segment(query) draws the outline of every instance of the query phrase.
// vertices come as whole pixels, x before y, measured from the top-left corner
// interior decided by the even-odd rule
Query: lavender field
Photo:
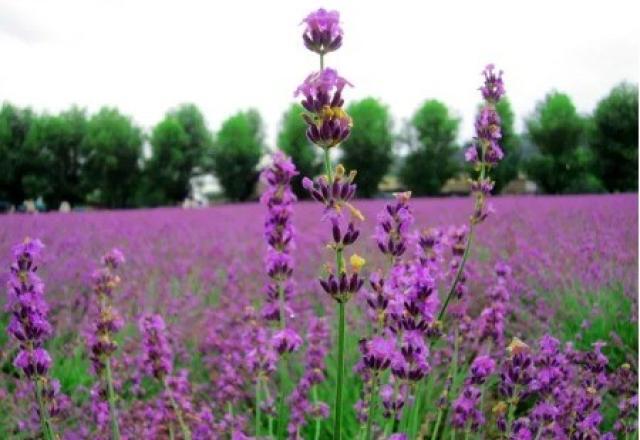
[[[86,341],[95,322],[95,270],[100,267],[100,257],[115,247],[121,250],[127,260],[116,268],[120,281],[112,300],[125,325],[117,339],[120,347],[113,359],[113,373],[119,394],[120,428],[125,438],[164,438],[171,423],[177,427],[175,416],[167,415],[162,392],[144,373],[143,338],[137,326],[142,315],[155,312],[164,318],[180,407],[195,438],[223,438],[254,434],[253,420],[256,383],[255,350],[265,350],[270,325],[259,317],[266,300],[264,221],[267,209],[261,204],[233,204],[198,210],[167,209],[8,216],[0,218],[0,240],[5,268],[11,265],[11,247],[25,237],[38,237],[44,244],[37,274],[43,279],[54,336],[46,345],[52,357],[51,375],[61,381],[56,423],[60,438],[97,438],[108,433],[108,408],[101,406]],[[479,337],[497,280],[494,269],[498,263],[510,267],[503,325],[491,351],[504,350],[514,336],[536,347],[541,336],[554,333],[563,348],[566,341],[588,352],[595,341],[605,342],[607,389],[602,389],[605,423],[611,428],[618,410],[608,402],[632,384],[615,385],[618,372],[637,367],[637,195],[494,198],[495,216],[477,229],[477,241],[468,261],[464,309],[452,309],[460,321],[460,361],[469,362],[479,350]],[[305,362],[315,347],[326,376],[305,406],[309,423],[300,422],[299,431],[304,438],[316,436],[313,416],[327,416],[320,402],[330,404],[335,371],[329,324],[334,314],[333,303],[316,279],[326,273],[322,262],[329,260],[325,222],[320,222],[321,210],[311,202],[294,203],[292,219],[296,245],[290,254],[295,262],[287,325],[311,339],[287,361],[289,394],[303,375]],[[415,221],[408,233],[407,255],[421,255],[419,241],[429,227],[443,231],[439,250],[444,282],[457,230],[468,218],[470,199],[414,199],[410,204]],[[37,416],[24,398],[29,391],[12,366],[16,344],[3,334],[0,384],[2,437],[28,438],[38,430]],[[375,218],[387,201],[356,201],[365,218],[355,252],[367,260],[360,273],[366,279],[386,264],[374,237]],[[374,291],[366,285],[349,306],[347,320],[347,378],[358,361],[357,339],[367,333],[366,300]],[[423,405],[414,435],[434,424],[440,383],[435,369],[453,355],[447,344],[434,350],[429,358],[433,369],[429,382],[437,389]],[[364,382],[357,380],[346,391],[347,438],[357,435],[356,410]],[[274,372],[264,374],[264,385],[275,396],[277,389]],[[487,407],[499,401],[498,383],[488,388]],[[263,395],[264,436],[268,431],[269,400]],[[317,438],[329,437],[329,427],[319,422]],[[1,277],[6,283],[10,272],[5,269]]]
[[[79,107],[55,117],[5,105],[0,110],[0,150],[3,156],[0,208],[0,279],[6,287],[0,308],[0,439],[338,440],[491,439],[514,440],[605,440],[638,438],[638,194],[624,194],[637,189],[637,87],[622,82],[587,116],[580,115],[568,95],[553,90],[525,122],[527,135],[516,135],[502,71],[491,63],[471,74],[460,70],[459,90],[476,91],[472,138],[458,145],[460,118],[435,98],[425,101],[405,127],[394,133],[388,107],[372,97],[344,106],[354,85],[334,69],[332,53],[342,48],[344,35],[338,11],[321,9],[304,16],[297,42],[309,51],[309,72],[292,92],[298,103],[285,113],[276,149],[266,148],[259,111],[241,111],[225,121],[214,137],[195,105],[182,105],[146,134],[116,109],[105,107],[89,119]],[[247,95],[256,78],[262,80],[260,94],[267,88],[255,65],[247,69],[252,81],[241,80],[238,51],[233,50],[233,73]],[[596,193],[601,195],[509,196],[499,194],[521,192],[557,194]],[[506,84],[525,84],[523,72],[514,67]],[[223,192],[203,194],[209,176]],[[469,197],[415,197],[468,192]],[[487,56],[500,58],[495,45],[487,44]],[[434,82],[432,65],[420,82]],[[365,43],[354,26],[355,44]],[[265,34],[252,28],[244,37]],[[370,61],[385,65],[378,53]]]

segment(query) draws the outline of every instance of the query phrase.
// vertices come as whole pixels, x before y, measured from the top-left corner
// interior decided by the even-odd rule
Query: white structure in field
[[[204,206],[208,205],[211,199],[216,198],[221,195],[222,189],[217,179],[214,175],[209,173],[210,174],[201,174],[194,176],[190,180],[190,200],[199,206]]]

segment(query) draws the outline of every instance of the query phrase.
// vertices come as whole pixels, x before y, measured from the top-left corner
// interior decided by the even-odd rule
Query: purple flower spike
[[[319,54],[323,55],[329,52],[337,50],[342,45],[343,32],[340,26],[339,19],[339,13],[336,11],[327,11],[321,8],[316,11],[309,14],[302,22],[306,24],[306,28],[303,34],[303,39],[306,47],[310,50]]]
[[[172,371],[172,353],[166,335],[166,326],[162,316],[155,314],[148,314],[142,316],[139,322],[139,328],[142,334],[143,344],[142,367],[147,374],[161,380]]]
[[[488,101],[495,102],[499,101],[500,99],[505,93],[502,77],[503,72],[501,70],[497,73],[494,71],[495,67],[493,64],[488,64],[483,72],[485,79],[484,85],[480,88],[483,98]]]

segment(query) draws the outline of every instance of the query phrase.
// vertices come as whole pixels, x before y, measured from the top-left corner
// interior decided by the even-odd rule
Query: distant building
[[[538,188],[535,182],[528,180],[523,174],[519,174],[518,177],[509,182],[502,190],[502,194],[520,195],[525,194],[534,194],[538,192]]]
[[[211,200],[219,198],[222,193],[222,189],[217,178],[212,174],[208,173],[206,174],[201,174],[194,176],[190,179],[190,199],[198,205],[208,205]]]
[[[459,175],[448,179],[445,183],[440,192],[444,195],[468,195],[470,192],[470,186],[469,177],[467,173],[463,173]]]

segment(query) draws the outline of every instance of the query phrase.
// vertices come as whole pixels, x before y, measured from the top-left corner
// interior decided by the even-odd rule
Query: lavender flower
[[[267,206],[268,211],[265,223],[265,237],[268,246],[266,259],[267,273],[271,279],[266,288],[267,300],[262,312],[263,317],[268,320],[284,322],[286,315],[291,313],[288,301],[293,294],[293,285],[291,278],[293,271],[293,260],[290,253],[294,246],[294,231],[291,220],[293,210],[292,205],[297,200],[291,189],[291,179],[298,174],[292,162],[281,152],[276,152],[273,157],[273,163],[262,172],[261,179],[266,186],[260,201]]]
[[[395,194],[396,201],[386,205],[386,209],[378,215],[375,233],[375,237],[379,248],[382,253],[391,257],[396,258],[402,256],[406,250],[407,246],[407,236],[408,230],[413,222],[413,216],[409,208],[408,202],[411,196],[410,192]]]
[[[340,27],[339,18],[339,13],[336,11],[327,11],[321,8],[309,14],[302,22],[307,25],[303,35],[304,44],[308,49],[321,55],[337,50],[342,45],[343,32]]]
[[[285,328],[278,331],[273,335],[272,339],[272,343],[274,347],[281,355],[285,353],[290,353],[298,350],[302,343],[302,339],[295,330],[289,328]]]
[[[48,352],[43,348],[43,344],[52,335],[52,328],[48,320],[48,314],[49,308],[44,298],[44,284],[36,273],[38,268],[37,264],[44,246],[40,240],[27,238],[22,243],[15,245],[12,249],[14,261],[11,265],[9,279],[7,283],[7,300],[6,309],[11,314],[7,332],[13,336],[19,345],[19,350],[14,360],[14,366],[23,372],[26,378],[32,380],[38,404],[38,413],[42,427],[42,434],[45,439],[53,439],[55,435],[51,423],[50,418],[58,413],[59,383],[50,379],[48,375],[52,360]]]
[[[302,106],[309,112],[302,115],[308,126],[306,134],[309,140],[320,147],[326,150],[337,145],[349,137],[352,126],[352,119],[342,108],[344,101],[342,97],[342,92],[345,86],[352,84],[343,78],[333,69],[327,68],[317,72],[310,74],[296,90],[294,96],[303,95]]]
[[[143,340],[143,344],[142,367],[146,374],[160,380],[164,380],[165,377],[172,372],[172,353],[166,335],[166,326],[162,316],[155,314],[146,314],[141,317],[139,323],[139,327]]]

